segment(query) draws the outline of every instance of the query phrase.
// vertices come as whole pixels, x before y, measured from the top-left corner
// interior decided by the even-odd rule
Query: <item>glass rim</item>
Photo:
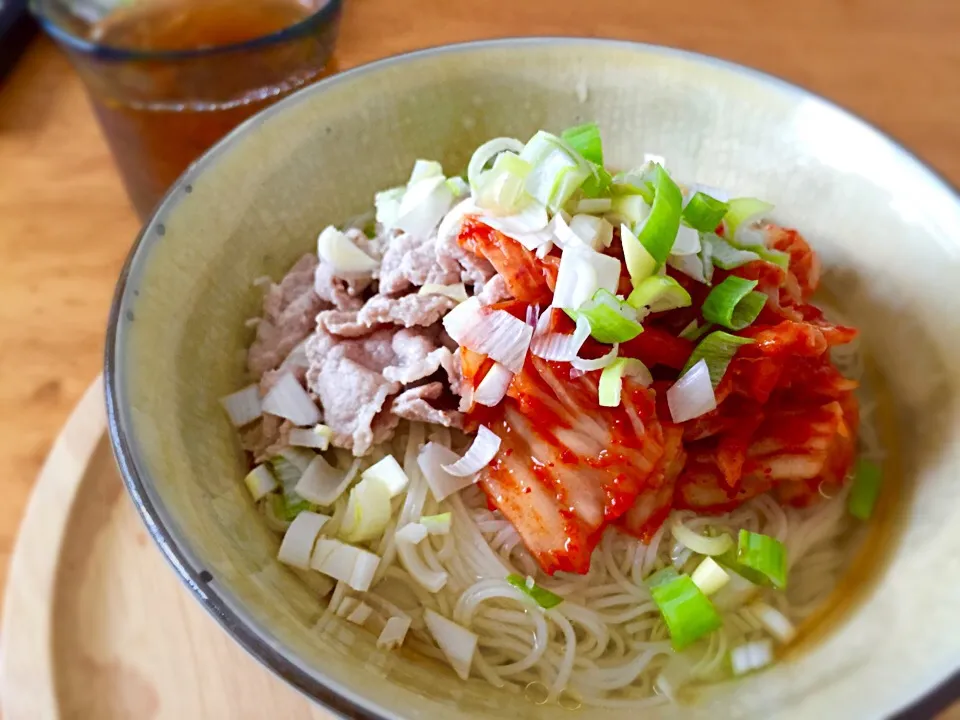
[[[28,0],[28,8],[45,32],[67,49],[109,61],[182,60],[210,57],[263,48],[301,37],[311,31],[317,26],[332,23],[341,10],[342,0],[327,0],[323,6],[297,22],[270,33],[241,42],[228,43],[199,49],[147,51],[120,47],[99,43],[69,32],[40,7],[51,0]]]

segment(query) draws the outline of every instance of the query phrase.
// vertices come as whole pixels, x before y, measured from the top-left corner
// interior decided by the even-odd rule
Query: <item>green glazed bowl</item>
[[[374,192],[403,181],[418,156],[440,160],[450,171],[465,167],[472,149],[493,136],[529,137],[538,128],[556,129],[596,118],[602,128],[609,163],[636,165],[645,151],[664,155],[677,175],[775,202],[778,221],[801,229],[824,258],[827,287],[849,320],[861,328],[866,347],[889,394],[890,449],[901,448],[885,525],[870,541],[889,548],[847,588],[862,587],[818,633],[768,672],[710,690],[692,707],[658,709],[659,717],[879,718],[913,701],[960,667],[960,422],[956,360],[960,353],[960,200],[946,184],[895,143],[844,111],[793,86],[735,65],[679,51],[630,43],[573,39],[500,40],[427,50],[361,67],[308,88],[248,121],[198,161],[175,185],[141,234],[121,277],[109,329],[106,372],[111,437],[128,488],[155,540],[196,596],[228,631],[255,656],[298,688],[344,715],[367,718],[568,718],[558,706],[537,706],[475,680],[462,684],[447,667],[404,654],[378,652],[373,637],[344,622],[316,630],[322,608],[308,586],[275,560],[277,544],[243,488],[244,462],[236,436],[216,400],[244,383],[244,350],[252,338],[243,320],[258,314],[259,295],[250,282],[261,275],[277,277],[314,244],[319,230],[369,210]],[[633,718],[634,712],[583,709],[582,720]]]

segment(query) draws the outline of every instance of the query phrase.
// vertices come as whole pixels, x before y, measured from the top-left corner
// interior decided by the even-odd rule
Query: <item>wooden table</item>
[[[802,4],[756,0],[662,2],[643,0],[576,2],[572,0],[460,2],[421,0],[347,0],[337,55],[342,69],[414,48],[479,38],[518,35],[582,35],[631,39],[688,48],[754,66],[788,79],[836,101],[887,130],[957,184],[960,175],[960,2],[928,0],[910,4],[891,0],[808,0]],[[100,370],[105,323],[114,282],[138,225],[76,76],[49,40],[37,40],[0,90],[0,384],[0,455],[4,460],[0,483],[0,588],[26,499],[49,446],[82,391]]]

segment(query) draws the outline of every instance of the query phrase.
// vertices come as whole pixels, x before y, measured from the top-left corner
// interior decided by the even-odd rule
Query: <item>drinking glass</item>
[[[197,157],[240,122],[297,89],[333,71],[332,55],[341,11],[341,0],[31,0],[31,9],[45,29],[66,52],[83,81],[130,198],[141,219],[146,219],[175,179]]]

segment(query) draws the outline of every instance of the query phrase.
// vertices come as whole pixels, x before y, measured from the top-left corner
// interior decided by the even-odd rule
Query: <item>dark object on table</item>
[[[35,33],[37,28],[36,23],[27,11],[27,0],[0,0],[0,83],[15,63]]]

